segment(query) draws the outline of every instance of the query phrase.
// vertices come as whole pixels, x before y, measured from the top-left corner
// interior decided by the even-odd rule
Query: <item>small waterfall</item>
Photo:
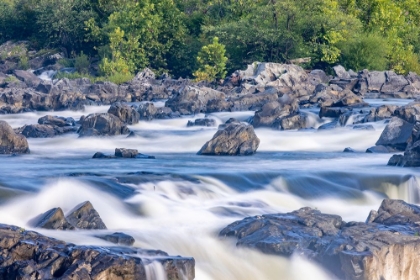
[[[57,71],[53,70],[46,70],[48,71],[44,71],[37,77],[40,78],[41,80],[48,81],[52,81],[53,77],[56,75]]]

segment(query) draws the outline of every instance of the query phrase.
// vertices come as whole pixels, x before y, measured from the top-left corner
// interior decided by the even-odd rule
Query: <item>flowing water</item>
[[[326,131],[307,130],[297,131],[276,131],[268,129],[255,129],[261,141],[257,154],[247,157],[216,157],[195,155],[201,146],[216,133],[217,128],[186,127],[186,122],[205,115],[197,115],[187,118],[142,122],[131,127],[138,137],[85,138],[79,139],[76,134],[47,139],[28,139],[32,154],[19,156],[2,156],[0,163],[0,222],[30,228],[27,222],[33,217],[54,207],[61,207],[65,213],[81,202],[89,199],[100,214],[110,232],[122,231],[133,236],[137,242],[133,245],[147,249],[161,249],[172,255],[193,256],[196,261],[196,279],[331,279],[330,275],[319,267],[299,256],[294,256],[290,259],[262,254],[252,250],[235,247],[235,241],[218,238],[218,232],[229,223],[247,216],[292,211],[307,206],[329,213],[341,215],[345,221],[364,221],[371,209],[377,209],[384,197],[399,198],[412,203],[420,203],[418,169],[390,167],[386,165],[390,154],[368,154],[363,151],[375,144],[385,126],[384,122],[374,123],[375,131],[354,130],[349,127]],[[66,232],[35,229],[44,234],[78,244],[112,245],[93,236],[92,232],[83,230]],[[145,154],[154,155],[157,159],[91,159],[96,151],[112,154],[117,147],[134,148]],[[0,116],[14,127],[35,123],[45,112]],[[219,124],[232,117],[246,121],[254,112],[209,114]],[[86,112],[56,111],[56,115],[78,118],[84,114],[107,111],[108,106],[86,107]],[[152,262],[147,269],[149,279],[164,279],[161,266]],[[323,124],[313,112],[307,111],[313,127]],[[342,153],[344,147],[352,147],[357,153]],[[393,100],[374,103],[379,105]]]

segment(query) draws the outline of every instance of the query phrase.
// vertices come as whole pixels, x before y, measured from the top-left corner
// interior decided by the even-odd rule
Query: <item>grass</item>
[[[10,75],[12,76],[9,76],[6,78],[4,80],[5,83],[11,83],[20,81],[16,78],[17,77]]]

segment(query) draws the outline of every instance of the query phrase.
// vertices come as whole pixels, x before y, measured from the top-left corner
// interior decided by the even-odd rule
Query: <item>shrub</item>
[[[225,56],[226,50],[224,45],[219,43],[218,37],[214,37],[212,44],[207,45],[202,47],[201,51],[198,53],[197,60],[199,68],[194,74],[197,80],[201,80],[212,81],[218,78],[224,78],[226,75],[226,65],[228,58]]]

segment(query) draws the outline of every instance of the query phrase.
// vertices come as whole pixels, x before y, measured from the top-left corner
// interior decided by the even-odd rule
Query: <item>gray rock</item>
[[[100,217],[97,211],[93,207],[89,200],[78,205],[72,210],[69,213],[66,217],[69,223],[75,227],[81,229],[107,229],[107,228]]]
[[[420,271],[416,269],[404,269],[408,267],[416,267],[420,252],[416,249],[420,244],[420,237],[418,236],[420,215],[419,207],[396,200],[385,199],[378,211],[378,215],[370,214],[367,223],[353,222],[345,223],[340,216],[320,213],[322,212],[309,208],[305,208],[285,214],[271,214],[246,218],[229,225],[220,232],[220,237],[234,237],[237,241],[237,246],[253,248],[268,254],[287,256],[294,254],[302,255],[320,264],[341,279],[417,279],[420,275]],[[404,258],[404,262],[399,261]]]
[[[392,156],[389,160],[387,164],[387,165],[392,166],[402,166],[404,162],[403,159],[404,161],[404,156],[402,155],[396,154]]]
[[[403,76],[402,75],[398,75],[394,72],[392,71],[386,71],[385,73],[386,79],[385,83],[382,85],[381,90],[382,93],[394,93],[402,91],[409,83],[407,79]]]
[[[318,127],[318,130],[327,130],[334,129],[342,126],[340,124],[338,121],[331,121],[333,122],[326,123]]]
[[[346,71],[344,67],[340,65],[336,65],[338,66],[334,66],[333,69],[335,73],[335,76],[341,79],[349,79],[351,78],[350,74]]]
[[[165,106],[170,108],[174,111],[178,111],[182,115],[186,115],[198,113],[203,112],[203,113],[207,112],[207,104],[210,100],[214,100],[225,99],[225,94],[222,92],[214,90],[209,88],[203,87],[200,88],[191,86],[187,86],[180,91],[165,103]]]
[[[143,103],[145,104],[140,104],[138,108],[139,118],[142,120],[146,120],[148,121],[153,120],[157,112],[157,108],[155,107],[153,103]]]
[[[414,101],[404,106],[400,107],[394,111],[394,116],[398,117],[410,123],[414,123],[418,121],[420,121],[420,102],[418,101]]]
[[[281,103],[277,101],[272,101],[263,105],[262,109],[255,112],[253,123],[254,127],[271,127],[276,121],[288,116],[297,114],[299,111],[299,106],[297,100],[295,100],[289,103]]]
[[[259,145],[260,141],[256,135],[252,126],[242,123],[231,122],[223,130],[219,130],[213,137],[210,141],[209,141],[202,147],[198,153],[200,155],[251,155],[255,153]]]
[[[21,128],[22,134],[23,135],[28,138],[48,138],[60,135],[67,133],[77,132],[77,128],[75,127],[61,127],[50,125],[38,124],[34,124],[36,125],[25,125],[25,126]]]
[[[51,229],[62,230],[73,230],[75,227],[67,221],[61,208],[57,207],[59,208],[54,208],[36,217],[29,222],[30,225],[37,228]]]
[[[75,126],[75,120],[72,118],[58,117],[60,116],[45,115],[47,116],[42,117],[38,119],[38,124],[51,125],[60,127],[71,126]]]
[[[398,152],[399,150],[395,148],[388,146],[380,145],[375,146],[371,147],[366,150],[366,153],[391,153]]]
[[[115,157],[128,158],[136,158],[136,157],[139,153],[138,154],[138,150],[134,149],[116,148],[115,151]]]
[[[6,121],[0,121],[0,154],[12,154],[16,153],[19,154],[29,153],[29,148],[28,143],[26,139],[23,135],[16,134],[14,130],[10,126]]]
[[[241,96],[237,98],[232,98],[229,100],[232,104],[231,111],[239,111],[256,110],[260,110],[264,105],[265,104],[272,101],[278,101],[279,96],[275,93],[259,93],[257,94],[249,94]]]
[[[132,125],[138,123],[140,118],[139,112],[134,107],[118,103],[115,103],[109,108],[108,113],[116,116],[124,123]]]
[[[278,129],[282,130],[303,129],[308,128],[307,121],[307,115],[300,113],[292,115],[291,115],[278,119],[273,123],[272,127]]]
[[[84,118],[81,122],[81,126],[78,131],[80,137],[89,136],[107,136],[122,135],[129,134],[129,130],[125,124],[117,117],[111,114],[105,113],[98,114],[91,114]]]
[[[113,243],[121,245],[132,246],[136,240],[131,236],[121,232],[116,232],[112,234],[100,235],[96,235],[96,237],[107,241]]]
[[[180,279],[191,280],[195,278],[195,262],[193,258],[189,258],[177,256],[170,256],[161,250],[146,250],[138,248],[116,247],[79,246],[44,236],[34,231],[27,231],[19,227],[0,224],[0,249],[1,253],[0,272],[0,279],[89,279],[93,280],[108,279],[146,279],[146,265],[152,262],[158,262],[163,268],[163,278],[168,279]]]
[[[187,127],[196,126],[214,127],[216,126],[216,121],[214,119],[206,118],[200,118],[202,119],[197,119],[193,121],[188,121],[187,126]]]
[[[327,76],[323,70],[315,69],[308,74],[308,79],[310,82],[311,83],[316,86],[316,85],[321,84],[328,84],[329,80],[330,82],[330,77]]]
[[[420,141],[417,141],[404,152],[404,155],[393,155],[390,160],[389,159],[388,165],[398,166],[409,167],[419,167],[420,165]]]
[[[37,87],[38,85],[41,81],[38,77],[31,72],[30,71],[20,70],[15,70],[14,73],[17,78],[22,81],[29,87]]]
[[[411,140],[414,124],[408,122],[404,120],[397,117],[393,117],[387,125],[375,145],[380,145],[387,146],[403,151],[405,150],[408,144]]]
[[[346,147],[343,151],[343,152],[348,153],[354,153],[355,151],[355,150],[349,147]]]
[[[337,118],[344,114],[350,113],[351,115],[352,109],[353,108],[343,107],[322,107],[320,108],[319,117],[321,118],[325,117],[332,118]]]
[[[399,106],[391,105],[382,105],[376,108],[372,108],[369,113],[362,121],[363,122],[374,122],[390,118],[393,116],[395,111],[398,107]]]
[[[114,157],[110,155],[106,155],[101,152],[96,152],[93,156],[92,158],[97,158],[95,159],[100,158],[112,158]]]
[[[355,125],[354,124],[353,129],[358,130],[371,130],[371,131],[375,130],[373,126],[371,125]]]

